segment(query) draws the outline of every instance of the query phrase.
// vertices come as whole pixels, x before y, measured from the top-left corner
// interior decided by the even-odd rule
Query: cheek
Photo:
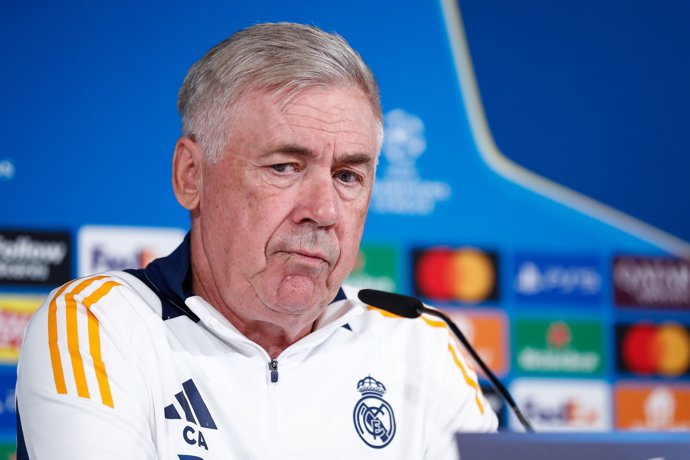
[[[361,236],[368,212],[369,202],[368,198],[354,203],[346,210],[346,214],[351,231],[355,234]]]
[[[365,221],[367,214],[367,208],[364,206],[357,206],[348,209],[342,218],[344,219],[342,228],[343,230],[340,235],[341,253],[341,260],[343,264],[347,264],[349,269],[349,265],[354,264],[358,252]]]
[[[256,218],[253,214],[257,206],[252,206],[250,194],[232,187],[227,183],[218,184],[211,194],[205,196],[201,204],[201,210],[200,214],[204,231],[212,242],[213,257],[221,256],[226,259],[236,261],[240,258],[244,259],[249,253],[249,249],[254,244],[251,240],[256,226],[254,222]]]
[[[253,190],[245,192],[234,207],[236,212],[229,217],[234,223],[234,235],[227,236],[234,239],[233,245],[238,253],[242,254],[245,259],[254,263],[265,264],[267,256],[266,252],[269,246],[269,242],[279,234],[289,231],[290,227],[287,224],[290,207],[286,204],[290,201],[288,197],[276,194],[268,194],[258,188]]]

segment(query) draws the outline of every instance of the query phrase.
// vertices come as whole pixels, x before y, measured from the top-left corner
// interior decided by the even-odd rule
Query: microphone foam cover
[[[389,312],[402,317],[409,318],[416,318],[420,316],[420,312],[417,308],[422,306],[421,302],[416,298],[408,296],[370,289],[364,289],[359,291],[358,296],[361,301],[367,304]]]

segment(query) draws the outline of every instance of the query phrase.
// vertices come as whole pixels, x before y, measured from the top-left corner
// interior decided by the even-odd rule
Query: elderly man
[[[416,320],[402,319],[362,304],[343,282],[354,265],[372,191],[376,161],[382,138],[382,118],[376,81],[359,56],[341,38],[312,27],[285,23],[257,25],[239,32],[210,50],[189,72],[178,95],[184,133],[175,146],[172,183],[179,203],[191,213],[191,231],[177,250],[143,269],[107,273],[75,280],[55,290],[31,322],[22,351],[17,394],[20,422],[18,458],[40,459],[312,459],[337,458],[438,459],[455,457],[452,434],[459,430],[495,430],[497,421],[478,387],[475,373],[467,366],[445,327],[424,317]]]

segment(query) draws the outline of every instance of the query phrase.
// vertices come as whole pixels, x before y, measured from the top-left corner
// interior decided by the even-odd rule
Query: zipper
[[[278,377],[278,360],[266,355],[268,359],[268,369],[270,382],[266,384],[267,404],[268,438],[269,442],[265,449],[267,453],[266,458],[278,458],[281,454],[276,446],[280,445],[279,436],[281,426],[279,422],[281,418],[280,404],[278,404],[279,399],[277,393],[281,388],[277,385]]]
[[[270,379],[272,383],[277,383],[279,375],[278,372],[278,362],[276,359],[272,359],[268,364],[269,369],[270,373]]]

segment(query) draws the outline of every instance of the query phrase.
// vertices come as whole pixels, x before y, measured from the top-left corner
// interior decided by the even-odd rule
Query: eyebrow
[[[293,144],[283,144],[272,149],[267,153],[272,154],[277,153],[281,153],[303,157],[311,157],[315,156],[313,151],[305,147]]]
[[[345,164],[350,165],[362,165],[369,166],[373,164],[374,160],[371,155],[361,152],[354,152],[352,153],[346,153],[336,156],[335,163],[341,165]],[[280,153],[297,156],[298,157],[316,157],[315,152],[308,148],[294,144],[283,144],[271,150],[269,153]]]
[[[336,158],[336,163],[342,165],[350,165],[354,166],[358,165],[362,165],[367,167],[367,169],[372,169],[374,161],[372,157],[365,153],[346,153]]]

